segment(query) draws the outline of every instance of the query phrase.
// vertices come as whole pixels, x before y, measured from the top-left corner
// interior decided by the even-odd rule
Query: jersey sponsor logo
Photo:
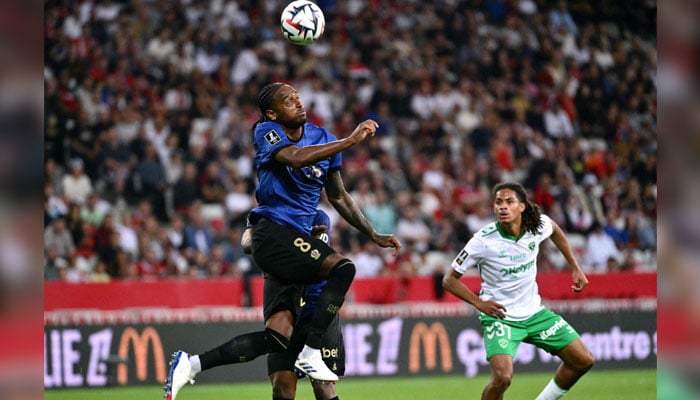
[[[325,233],[325,232],[321,234],[318,237],[320,240],[327,244],[329,244],[329,237],[328,233]]]
[[[516,267],[507,268],[503,268],[498,271],[502,273],[503,276],[511,275],[514,275],[528,271],[535,265],[535,260],[533,260],[527,263],[523,264],[522,264]]]
[[[562,318],[561,318],[556,322],[551,327],[544,331],[540,332],[539,336],[541,340],[545,340],[554,335],[563,327],[567,326],[569,324]]]
[[[281,141],[280,137],[275,130],[271,130],[264,135],[264,136],[269,145],[272,146]]]
[[[516,262],[521,261],[527,258],[528,256],[528,254],[522,253],[521,254],[513,255],[510,256],[509,259],[512,262]]]
[[[322,358],[326,359],[327,358],[337,358],[339,355],[339,351],[337,347],[332,348],[328,348],[322,347],[321,350]]]
[[[340,308],[340,306],[332,304],[329,304],[326,311],[332,314],[337,314]]]
[[[467,251],[463,249],[458,255],[455,260],[455,263],[461,266],[466,259],[468,255]]]

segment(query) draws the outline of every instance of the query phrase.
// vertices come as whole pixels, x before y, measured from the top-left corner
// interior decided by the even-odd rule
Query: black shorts
[[[304,292],[304,288],[302,284],[294,283],[286,283],[268,274],[264,274],[263,301],[263,308],[264,320],[267,321],[271,316],[277,312],[287,310],[291,311],[296,319],[301,310],[300,303]]]
[[[305,312],[295,325],[290,346],[287,350],[269,354],[267,359],[268,369],[268,375],[281,371],[294,371],[294,364],[299,353],[302,349],[310,329],[310,321],[312,317],[312,313],[306,313],[310,310],[304,310]],[[344,342],[342,333],[342,329],[338,315],[336,315],[328,329],[321,351],[323,359],[326,364],[336,375],[340,376],[344,375],[345,367],[345,357]],[[304,376],[304,374],[299,373],[300,378]]]
[[[258,221],[253,227],[252,244],[252,252],[255,263],[262,271],[282,281],[290,283],[315,283],[320,281],[319,273],[323,260],[335,251],[320,239],[314,238],[293,228],[276,224],[264,218]]]

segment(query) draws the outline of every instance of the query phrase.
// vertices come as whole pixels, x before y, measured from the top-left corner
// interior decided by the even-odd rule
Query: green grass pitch
[[[337,388],[337,393],[341,399],[383,400],[427,399],[474,399],[478,398],[489,377],[483,374],[473,378],[450,375],[445,376],[402,378],[359,378],[355,377],[341,378]],[[614,371],[593,369],[583,377],[564,399],[569,400],[633,400],[656,399],[656,369],[624,370]],[[244,400],[271,399],[271,391],[269,383],[242,383],[240,384],[207,384],[186,386],[180,393],[177,400]],[[92,389],[54,389],[45,391],[45,400],[78,400],[157,399],[162,398],[162,391],[158,385],[139,387],[123,387]],[[506,399],[533,399],[546,384],[554,373],[519,373],[516,369],[512,385],[506,393]],[[302,400],[315,398],[306,379],[299,382],[296,398]]]

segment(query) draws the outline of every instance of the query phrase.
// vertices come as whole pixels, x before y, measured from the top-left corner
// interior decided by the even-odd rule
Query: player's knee
[[[336,263],[333,267],[330,272],[329,277],[341,280],[350,284],[354,278],[356,272],[356,268],[352,261],[348,259],[343,259]]]
[[[289,347],[290,343],[289,339],[280,333],[274,330],[269,328],[265,328],[264,335],[265,333],[265,339],[268,347],[269,353],[272,353],[285,350]]]
[[[587,351],[583,357],[579,360],[579,364],[577,369],[582,373],[584,373],[591,369],[594,366],[595,362],[595,358],[593,354],[589,351]]]
[[[502,390],[507,389],[510,385],[512,381],[512,372],[500,371],[493,371],[491,379],[492,386],[496,387]]]

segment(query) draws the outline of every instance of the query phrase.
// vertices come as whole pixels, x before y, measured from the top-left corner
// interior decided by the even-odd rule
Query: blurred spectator
[[[575,133],[573,125],[570,117],[562,107],[561,102],[554,100],[549,107],[543,114],[545,127],[547,133],[550,137],[555,139],[570,138],[574,137]]]
[[[173,205],[176,212],[180,213],[187,212],[190,206],[199,199],[200,193],[199,184],[197,180],[197,172],[196,165],[191,162],[187,162],[184,167],[182,176],[180,178],[175,184],[173,188]]]
[[[201,212],[201,204],[196,204],[191,207],[188,213],[188,222],[185,226],[183,234],[183,248],[201,252],[206,255],[210,253],[213,245],[213,236],[211,230]]]
[[[44,279],[48,281],[51,280],[55,280],[59,279],[59,269],[66,268],[67,262],[63,257],[59,257],[55,247],[51,246],[46,248],[46,254],[44,260]]]
[[[69,174],[64,175],[62,183],[62,192],[69,201],[82,205],[85,201],[88,195],[93,191],[91,179],[86,175],[83,169],[84,163],[82,159],[78,158],[74,158],[69,163],[70,170]]]
[[[375,192],[375,201],[373,204],[369,204],[363,211],[366,217],[378,232],[391,233],[395,232],[397,219],[395,210],[391,203],[388,202],[386,191],[380,189]]]
[[[245,223],[245,219],[248,211],[254,207],[254,198],[250,194],[246,181],[241,178],[236,178],[231,189],[226,195],[225,200],[225,204],[228,220],[230,226],[236,226]]]
[[[58,216],[46,229],[44,235],[44,246],[48,249],[52,249],[56,252],[56,256],[67,259],[75,252],[76,247],[71,234],[66,227],[66,222],[64,216]]]
[[[199,196],[203,203],[221,203],[224,201],[226,194],[226,188],[222,178],[220,165],[216,161],[212,161],[207,163],[205,171],[199,178]]]
[[[356,277],[358,278],[373,277],[380,276],[384,268],[384,261],[380,255],[377,247],[370,242],[368,242],[359,248],[359,251],[355,253],[353,259],[355,260],[357,267]]]
[[[416,205],[409,205],[401,209],[402,213],[397,222],[395,235],[403,242],[411,242],[416,251],[420,252],[424,252],[428,250],[428,245],[431,238],[431,232],[426,223],[421,217],[419,213]]]
[[[110,209],[110,204],[104,200],[100,199],[96,193],[90,193],[87,197],[80,211],[80,219],[89,223],[93,226],[96,227],[102,224],[103,219]]]
[[[622,259],[622,255],[615,242],[608,234],[604,232],[601,225],[597,223],[593,225],[591,233],[588,236],[586,246],[582,263],[582,267],[586,268],[588,272],[593,272],[602,273],[607,271],[608,259],[613,258],[619,263]]]

